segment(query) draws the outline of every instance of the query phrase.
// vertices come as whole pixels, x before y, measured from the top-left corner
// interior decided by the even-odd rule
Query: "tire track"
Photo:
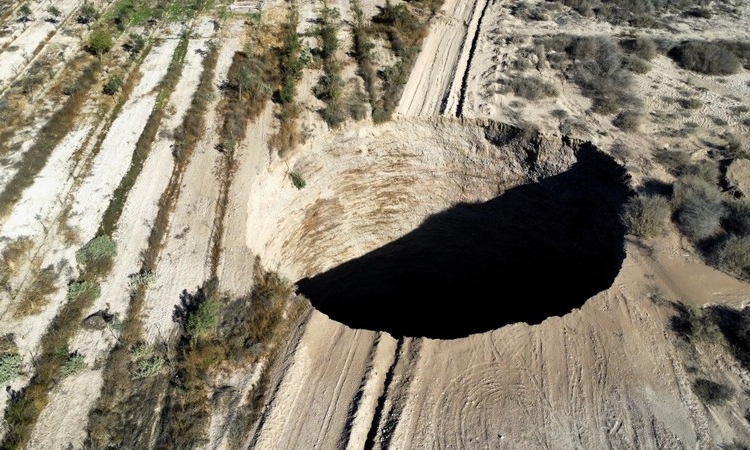
[[[490,0],[485,0],[485,1],[475,25],[469,27],[469,33],[472,34],[472,38],[462,78],[458,102],[456,106],[455,117],[462,117],[468,82],[469,75],[471,68],[477,45],[483,20],[490,4]],[[445,113],[445,111],[440,112]]]
[[[398,341],[393,363],[386,377],[383,393],[376,409],[374,418],[364,449],[385,449],[390,448],[394,433],[402,418],[406,401],[409,397],[409,392],[418,359],[421,351],[422,341],[418,338],[403,338]]]

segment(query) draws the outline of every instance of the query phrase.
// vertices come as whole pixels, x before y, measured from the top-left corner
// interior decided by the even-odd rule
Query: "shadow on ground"
[[[549,316],[562,315],[582,305],[587,299],[611,285],[624,259],[624,230],[617,217],[629,192],[625,184],[626,171],[608,156],[590,147],[578,150],[576,163],[567,171],[539,182],[516,187],[485,203],[460,204],[426,219],[420,227],[391,243],[315,276],[298,281],[299,290],[324,314],[351,327],[384,331],[396,336],[419,336],[448,339],[457,338],[518,322],[539,323]]]

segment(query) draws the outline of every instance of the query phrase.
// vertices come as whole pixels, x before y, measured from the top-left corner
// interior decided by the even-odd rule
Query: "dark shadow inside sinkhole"
[[[584,146],[576,152],[577,161],[569,170],[537,182],[511,188],[489,202],[470,204],[462,203],[427,218],[420,226],[404,236],[366,254],[322,273],[298,281],[298,289],[321,312],[349,327],[385,331],[395,336],[420,336],[445,339],[458,338],[519,322],[538,323],[551,316],[563,315],[584,304],[586,300],[611,285],[624,259],[624,229],[619,220],[621,208],[628,195],[626,171],[608,156],[589,146]]]

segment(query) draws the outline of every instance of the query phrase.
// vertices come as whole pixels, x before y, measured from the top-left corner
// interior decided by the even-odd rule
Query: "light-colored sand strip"
[[[370,362],[368,358],[376,336],[375,332],[352,329],[331,321],[316,310],[310,318],[299,346],[274,398],[270,400],[268,415],[263,427],[259,432],[254,448],[338,448],[344,435],[350,409]]]
[[[71,211],[70,225],[78,228],[84,240],[91,239],[97,228],[102,214],[107,207],[112,194],[128,169],[136,143],[147,122],[156,100],[155,88],[166,73],[178,40],[165,40],[153,48],[140,67],[141,78],[123,107],[119,115],[112,124],[93,162],[89,173],[76,194]]]
[[[234,175],[224,222],[224,232],[222,244],[222,256],[219,266],[218,274],[220,281],[220,290],[236,296],[247,293],[251,287],[254,256],[247,246],[246,237],[250,191],[258,176],[264,171],[269,159],[268,138],[273,132],[272,125],[275,119],[273,115],[274,106],[270,101],[261,116],[248,127],[246,138],[236,150],[237,171]]]
[[[62,202],[72,185],[71,172],[74,166],[74,161],[70,158],[80,147],[91,129],[88,124],[74,130],[64,138],[62,142],[53,150],[45,166],[36,177],[32,185],[26,189],[0,231],[0,237],[11,239],[26,237],[34,239],[40,238],[46,234],[46,226],[50,223],[50,219],[59,213],[64,206]]]
[[[185,172],[179,196],[171,220],[169,233],[161,253],[152,287],[147,293],[143,319],[148,341],[169,337],[176,325],[171,319],[174,308],[179,302],[179,295],[184,289],[193,292],[210,276],[210,239],[213,231],[215,207],[219,192],[220,184],[215,172],[218,159],[221,155],[215,148],[219,137],[219,126],[216,108],[218,98],[209,106],[206,121],[205,138],[199,143]],[[243,22],[239,21],[224,26],[236,36],[226,40],[220,50],[213,85],[218,86],[225,77],[235,52],[242,49],[242,31],[236,29],[237,23],[241,26]]]
[[[347,450],[355,450],[365,448],[368,435],[372,427],[377,426],[374,422],[379,399],[384,392],[387,372],[394,362],[397,345],[397,340],[385,333],[381,333],[378,339],[372,364],[368,371],[351,428],[348,435]]]

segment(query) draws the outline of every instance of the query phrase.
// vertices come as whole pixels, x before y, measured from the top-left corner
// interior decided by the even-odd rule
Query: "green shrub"
[[[188,317],[185,330],[187,334],[193,341],[209,334],[213,329],[216,322],[217,316],[220,306],[218,302],[212,299],[207,299],[198,306],[197,310]]]
[[[161,373],[164,369],[164,359],[156,350],[153,345],[141,343],[132,348],[130,354],[130,358],[132,366],[131,373],[133,379],[140,379],[153,377]]]
[[[55,19],[59,17],[62,13],[60,9],[53,5],[47,8],[47,12]]]
[[[313,93],[318,99],[329,102],[337,100],[342,94],[344,86],[344,82],[340,75],[336,72],[328,72],[323,74],[316,85],[313,88]]]
[[[731,387],[723,384],[717,383],[707,379],[699,378],[693,384],[693,390],[698,397],[706,404],[720,406],[724,404],[733,397],[735,391]]]
[[[33,20],[32,13],[32,11],[28,3],[25,3],[19,8],[18,13],[18,20],[21,22],[25,23],[30,21]]]
[[[81,7],[78,14],[77,18],[77,22],[81,24],[89,24],[99,18],[99,14],[95,7],[89,1],[85,1]]]
[[[20,355],[16,353],[11,353],[7,354],[0,355],[0,384],[4,384],[9,381],[22,375],[23,374],[22,367],[22,359]]]
[[[148,272],[130,274],[128,277],[128,289],[132,291],[140,287],[146,287],[150,285],[156,278],[155,272],[148,271]]]
[[[134,33],[130,33],[128,42],[124,46],[125,50],[129,52],[133,57],[140,53],[145,47],[145,39],[141,35]]]
[[[347,111],[340,102],[336,101],[337,102],[330,102],[322,109],[320,111],[321,116],[332,129],[338,128],[347,118]],[[349,113],[353,116],[358,115],[358,111],[352,111],[350,108]],[[365,110],[362,114],[366,114]]]
[[[303,189],[306,185],[306,182],[302,176],[297,172],[291,172],[290,171],[289,176],[293,185],[299,190]]]
[[[76,261],[82,266],[84,270],[92,275],[97,276],[104,275],[110,270],[114,256],[116,256],[116,244],[110,236],[103,235],[95,238],[81,248],[76,254]]]
[[[123,83],[123,79],[121,75],[113,75],[108,78],[103,87],[103,92],[108,95],[114,95],[119,92],[122,87]]]
[[[69,285],[67,295],[68,301],[76,301],[80,300],[84,302],[89,303],[99,297],[101,292],[99,284],[95,282],[83,281],[75,282]]]
[[[740,61],[732,52],[719,45],[705,41],[687,41],[678,45],[668,52],[668,56],[683,68],[689,70],[710,75],[727,75],[737,73],[741,67]]]
[[[78,373],[83,370],[86,366],[85,360],[84,356],[76,351],[75,352],[69,353],[63,365],[60,370],[61,376],[66,377]]]
[[[93,54],[100,57],[114,46],[114,42],[109,32],[105,29],[99,29],[94,31],[89,38],[87,49]]]
[[[669,219],[670,211],[670,206],[668,200],[664,197],[657,195],[639,195],[630,199],[626,205],[622,217],[624,223],[631,234],[641,237],[646,238],[657,236],[663,234],[666,228],[666,224]]]

